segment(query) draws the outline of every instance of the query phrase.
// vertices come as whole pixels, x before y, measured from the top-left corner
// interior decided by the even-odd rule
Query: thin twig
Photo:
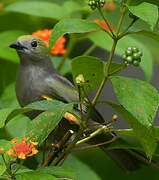
[[[83,54],[83,56],[87,56],[95,50],[96,46],[95,44],[91,45]]]
[[[84,150],[97,147],[101,146],[112,143],[112,142],[116,141],[118,137],[116,136],[114,136],[111,140],[101,143],[96,144],[94,145],[86,146],[78,148],[71,149],[73,150],[70,152],[81,151],[79,150]]]

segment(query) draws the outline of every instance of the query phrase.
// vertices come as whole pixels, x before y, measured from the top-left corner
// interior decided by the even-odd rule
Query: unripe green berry
[[[140,50],[138,53],[141,58],[143,55],[143,54]]]
[[[104,6],[104,3],[100,3],[99,6],[102,7]]]
[[[91,6],[92,5],[92,1],[88,1],[88,5]]]
[[[125,60],[124,63],[126,65],[128,65],[128,61]]]
[[[139,62],[141,62],[141,58],[140,58],[136,60]]]
[[[126,50],[125,52],[127,56],[131,56],[132,54],[132,50]]]
[[[138,53],[133,53],[133,59],[138,60],[140,58],[140,54]]]
[[[136,60],[134,60],[133,63],[134,66],[140,66],[138,65],[141,63]]]
[[[121,57],[122,60],[125,61],[127,57],[124,53]]]
[[[135,47],[132,47],[133,54],[134,53],[140,52],[139,51],[139,49]]]
[[[127,56],[126,61],[130,64],[131,64],[133,60],[132,56]]]
[[[92,1],[92,5],[96,5],[96,1],[94,0]]]
[[[130,46],[126,49],[132,51],[132,47]]]
[[[95,4],[94,6],[93,4],[91,7],[92,10],[95,10],[96,8]]]

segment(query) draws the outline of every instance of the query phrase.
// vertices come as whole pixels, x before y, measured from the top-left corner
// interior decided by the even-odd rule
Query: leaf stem
[[[120,39],[124,36],[128,34],[127,33],[129,29],[138,19],[134,18],[128,26],[118,37],[118,39]]]
[[[91,45],[83,54],[85,56],[87,56],[95,50],[96,46],[95,44]]]
[[[109,23],[105,17],[103,13],[101,8],[99,7],[98,6],[98,10],[100,14],[104,20],[106,24],[107,25],[110,32],[111,32],[113,40],[115,37],[116,39],[116,37],[112,29],[111,28]]]
[[[76,146],[77,146],[83,143],[87,142],[94,137],[102,133],[106,127],[107,126],[102,126],[102,127],[98,129],[92,133],[87,137],[83,139],[78,141],[76,144]]]

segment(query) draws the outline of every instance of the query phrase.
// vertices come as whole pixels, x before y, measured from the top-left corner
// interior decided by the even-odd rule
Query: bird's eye
[[[31,43],[32,48],[33,47],[37,47],[37,41],[35,40],[34,39]]]

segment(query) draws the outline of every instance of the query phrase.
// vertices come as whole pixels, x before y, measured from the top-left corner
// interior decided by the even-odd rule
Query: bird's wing
[[[78,93],[72,83],[69,81],[64,77],[56,73],[55,73],[45,79],[46,82],[48,87],[49,87],[51,93],[50,95],[52,98],[60,100],[66,102],[78,102],[79,100]],[[92,119],[97,122],[103,123],[104,121],[103,117],[102,117],[98,111],[94,108],[92,112],[91,119]],[[86,106],[82,106],[83,111],[86,115],[87,111],[87,107]],[[76,104],[75,109],[80,110],[80,106]]]
[[[64,77],[58,74],[51,74],[51,75],[45,78],[45,82],[49,88],[49,94],[52,98],[60,100],[66,102],[78,102],[78,93],[75,88],[70,81],[69,81]]]

